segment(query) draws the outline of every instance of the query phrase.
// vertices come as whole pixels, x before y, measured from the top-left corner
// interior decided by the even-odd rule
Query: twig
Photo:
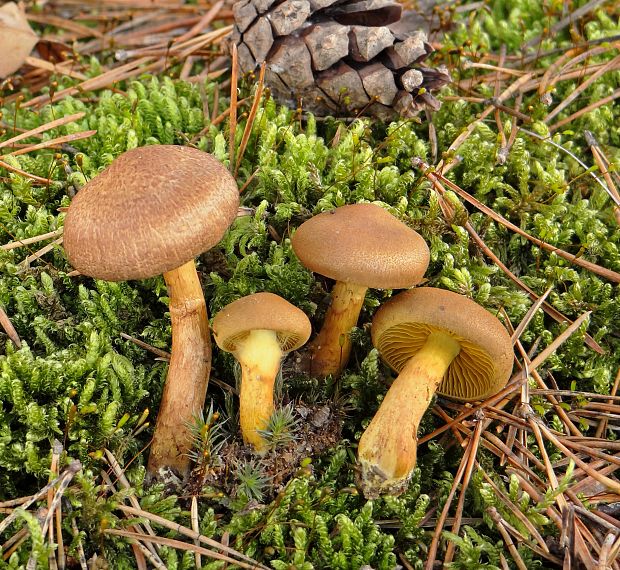
[[[97,133],[97,130],[88,130],[90,131],[85,131],[62,136],[16,150],[0,156],[0,158],[5,158],[8,156],[17,156],[34,151],[57,146],[67,143],[88,138]]]
[[[550,132],[553,132],[572,122],[581,116],[590,112],[602,106],[614,101],[620,97],[620,89],[616,89],[612,94],[596,101],[579,110],[567,117],[549,126]]]
[[[506,521],[504,521],[495,507],[488,507],[486,511],[494,522],[510,552],[514,562],[520,570],[529,570],[520,555],[513,541],[505,527]]]
[[[198,540],[203,543],[227,553],[251,564],[258,564],[255,560],[242,554],[231,548],[223,545],[217,541],[199,534],[188,528],[143,510],[123,505],[118,505],[118,509],[125,513],[138,517],[142,517],[164,527],[177,532],[193,540]],[[238,564],[241,562],[232,559],[228,561]],[[256,566],[261,569],[268,570],[263,565]]]
[[[231,173],[234,175],[235,169],[235,140],[237,121],[237,99],[238,77],[238,57],[236,44],[233,43],[231,51],[232,64],[231,73],[229,125],[229,160]]]
[[[83,111],[75,114],[65,116],[61,118],[54,120],[35,128],[22,133],[4,141],[0,141],[0,148],[10,146],[22,140],[61,126],[80,120],[86,115]]]
[[[264,85],[264,77],[266,65],[263,61],[260,69],[258,81],[256,86],[256,90],[250,112],[246,122],[239,150],[237,155],[235,168],[234,169],[234,177],[237,177],[239,168],[249,140],[254,122],[262,96]]]
[[[620,274],[612,270],[605,268],[574,255],[532,236],[475,198],[467,192],[438,172],[434,171],[423,161],[419,158],[413,158],[413,166],[422,169],[424,176],[428,178],[432,181],[438,178],[444,184],[449,187],[462,198],[484,213],[495,221],[530,241],[540,248],[553,253],[572,263],[617,283],[620,283]]]
[[[176,549],[196,552],[213,559],[230,562],[235,564],[240,567],[252,570],[259,568],[262,570],[269,570],[268,567],[255,563],[248,564],[237,559],[231,558],[223,554],[198,546],[173,539],[157,536],[153,536],[127,531],[112,529],[106,529],[103,533],[115,536],[122,536],[131,539],[168,546]]]
[[[454,522],[451,531],[454,534],[458,535],[460,528],[463,514],[466,491],[467,491],[475,463],[476,457],[480,442],[480,438],[484,424],[481,417],[476,419],[476,426],[467,453],[461,461],[466,461],[466,465],[461,490],[454,517]],[[444,562],[444,566],[452,561],[455,550],[455,546],[453,542],[448,542]]]
[[[0,304],[0,325],[7,335],[11,341],[15,344],[16,348],[21,349],[21,340],[10,319],[3,308]]]
[[[620,62],[620,56],[617,56],[604,65],[595,73],[582,83],[543,119],[544,123],[548,123],[560,113],[586,89],[600,77],[606,73],[614,69]]]
[[[64,228],[59,228],[59,229],[49,232],[28,238],[13,241],[0,246],[0,250],[10,250],[42,241],[47,239],[59,237],[63,234]]]
[[[466,453],[463,459],[460,463],[449,493],[441,513],[437,521],[437,523],[429,549],[425,566],[425,570],[433,570],[439,544],[440,537],[453,499],[457,489],[467,469],[468,460],[464,458],[477,453],[479,438],[474,442],[474,437],[470,437]]]

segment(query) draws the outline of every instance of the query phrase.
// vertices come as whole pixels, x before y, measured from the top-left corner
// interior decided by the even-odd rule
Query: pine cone
[[[265,79],[277,100],[294,107],[301,101],[303,108],[319,115],[370,115],[385,120],[414,116],[423,108],[438,109],[440,104],[430,92],[444,86],[450,79],[446,68],[430,69],[421,64],[433,50],[424,32],[417,30],[403,31],[402,6],[387,0],[240,0],[233,5],[235,24],[231,41],[237,45],[239,68],[244,73],[253,71],[266,60]]]

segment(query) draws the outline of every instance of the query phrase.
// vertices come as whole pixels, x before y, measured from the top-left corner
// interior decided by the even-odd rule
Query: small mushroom
[[[382,306],[375,314],[372,325],[372,340],[382,357],[399,375],[389,389],[377,412],[359,442],[358,453],[361,470],[361,488],[368,499],[384,494],[399,494],[405,489],[416,463],[418,426],[435,393],[463,401],[483,400],[495,394],[505,386],[511,374],[513,363],[513,351],[511,339],[501,322],[485,309],[467,297],[449,291],[433,288],[419,288],[399,294]]]
[[[378,205],[366,203],[343,206],[317,215],[302,224],[293,235],[291,241],[293,249],[303,265],[313,271],[336,281],[331,294],[331,304],[326,313],[322,329],[309,345],[311,356],[310,373],[318,377],[339,374],[347,364],[351,351],[350,330],[355,327],[363,304],[367,288],[387,289],[408,288],[420,282],[428,266],[429,260],[429,249],[421,236]]]
[[[241,298],[224,307],[214,318],[212,327],[216,343],[223,350],[233,354],[241,366],[242,374],[240,393],[240,425],[244,441],[253,446],[258,453],[266,452],[266,442],[260,433],[265,427],[274,410],[273,394],[275,379],[280,369],[282,359],[289,352],[301,347],[308,339],[311,333],[311,325],[305,313],[282,298],[271,293],[262,292]]]
[[[211,363],[211,343],[205,301],[193,258],[216,245],[237,214],[239,198],[236,182],[223,165],[211,155],[190,147],[159,145],[132,149],[119,156],[112,164],[85,185],[74,198],[67,212],[64,225],[64,246],[70,263],[81,273],[95,278],[114,281],[148,278],[163,274],[169,293],[172,328],[172,347],[170,363],[149,456],[148,473],[157,476],[161,467],[169,467],[184,476],[189,472],[190,460],[187,454],[191,447],[189,424],[204,406]]]

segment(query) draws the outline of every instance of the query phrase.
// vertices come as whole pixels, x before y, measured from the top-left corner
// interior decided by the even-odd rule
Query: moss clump
[[[432,252],[428,283],[465,294],[493,311],[503,311],[515,326],[532,305],[527,295],[473,243],[465,226],[467,221],[511,271],[539,295],[551,287],[549,303],[571,320],[591,310],[587,323],[538,369],[562,387],[607,394],[620,361],[618,285],[537,247],[449,194],[458,214],[448,221],[427,178],[411,165],[413,157],[436,163],[427,125],[402,120],[385,126],[360,118],[349,123],[298,117],[267,98],[260,107],[238,170],[240,185],[251,179],[241,198],[250,215],[239,217],[218,247],[198,260],[211,315],[240,296],[266,290],[277,294],[303,309],[318,325],[325,310],[330,285],[305,270],[290,248],[290,233],[309,216],[341,205],[363,201],[378,202],[424,236]],[[22,339],[21,349],[0,333],[0,502],[30,493],[47,483],[54,439],[64,443],[61,467],[78,458],[86,466],[66,493],[73,509],[62,518],[66,537],[74,537],[67,550],[74,556],[79,541],[72,520],[85,538],[88,557],[97,551],[116,569],[136,566],[129,543],[104,535],[106,528],[126,526],[115,507],[127,493],[109,495],[99,477],[104,447],[112,450],[122,465],[133,460],[125,473],[143,508],[189,525],[187,497],[164,497],[163,487],[144,487],[144,455],[167,367],[128,339],[127,334],[164,351],[171,344],[163,279],[113,284],[72,276],[60,244],[40,258],[29,260],[39,244],[0,251],[0,303]],[[319,382],[297,374],[292,363],[285,364],[282,401],[308,407],[328,404],[341,414],[342,441],[309,463],[297,453],[277,489],[265,464],[240,463],[239,475],[222,486],[205,476],[199,508],[200,532],[218,538],[228,531],[236,548],[277,568],[392,568],[404,560],[414,568],[422,568],[437,516],[446,499],[462,454],[450,437],[422,446],[413,482],[404,496],[365,502],[354,489],[354,447],[385,392],[389,374],[370,345],[368,327],[374,311],[391,293],[369,290],[357,329],[352,334],[354,348],[350,365],[338,382]],[[583,132],[592,132],[615,165],[620,159],[620,108],[610,102],[556,129],[553,124],[620,88],[620,72],[613,70],[587,88],[581,97],[552,119],[535,90],[525,94],[520,108],[531,118],[503,161],[499,128],[509,138],[512,118],[480,121],[458,151],[458,162],[447,177],[518,227],[552,245],[614,271],[620,271],[620,233],[609,196],[575,158],[591,164]],[[83,111],[84,118],[44,133],[43,140],[92,129],[96,134],[55,152],[49,150],[2,158],[11,166],[52,181],[47,185],[8,171],[0,172],[0,241],[4,243],[59,230],[72,192],[127,149],[146,144],[193,144],[229,164],[228,124],[211,124],[202,113],[204,98],[213,109],[215,84],[192,85],[177,79],[144,76],[120,87],[124,92],[102,91],[95,100],[67,98],[34,112],[11,104],[0,109],[19,129],[32,129],[56,118]],[[547,69],[576,40],[567,32],[549,35],[544,31],[562,16],[557,7],[524,0],[515,3],[495,0],[475,16],[459,15],[436,58],[451,62],[455,83],[474,78],[481,71],[458,64],[506,44],[509,55],[542,33],[538,66]],[[479,459],[494,484],[475,473],[464,506],[472,522],[461,534],[451,568],[494,568],[507,553],[488,511],[499,488],[542,535],[552,535],[554,528],[541,508],[528,501],[513,478],[503,481],[499,465],[481,450]],[[449,98],[461,94],[447,88],[443,108],[433,116],[438,159],[483,110],[483,105]],[[33,540],[0,564],[14,569],[24,565],[34,542],[37,560],[46,565],[47,551],[35,521],[26,514],[3,533],[2,542],[26,524]],[[526,350],[541,351],[567,327],[538,311],[520,339]],[[605,7],[590,16],[580,32],[592,42],[620,32],[610,10]],[[235,398],[212,383],[209,395],[228,420],[221,425],[231,444],[236,439]],[[216,351],[213,377],[234,386],[233,358]],[[193,568],[193,557],[164,547],[161,556],[168,568]],[[200,453],[200,469],[221,468],[226,444]],[[536,411],[558,430],[562,427],[554,410],[540,397],[531,399]],[[548,92],[553,102],[562,101],[575,87],[574,81],[561,81]],[[542,563],[526,542],[518,547],[529,568]],[[531,531],[513,513],[500,513],[529,540]],[[476,97],[493,96],[493,82],[476,83]],[[422,421],[421,434],[431,433],[438,422],[429,412]],[[586,330],[604,351],[599,354],[584,343]],[[591,61],[605,64],[614,56],[611,49]],[[297,426],[293,420],[291,438],[274,452],[294,444]],[[235,148],[240,146],[244,119],[236,130]],[[204,562],[203,568],[220,568],[221,562]],[[585,421],[580,427],[587,434],[593,430]],[[228,103],[220,96],[220,112]]]

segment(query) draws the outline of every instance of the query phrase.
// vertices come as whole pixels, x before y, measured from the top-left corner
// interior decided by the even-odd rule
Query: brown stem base
[[[184,479],[189,473],[190,468],[191,432],[189,426],[204,408],[211,363],[211,341],[205,301],[194,263],[191,261],[176,269],[168,272],[164,276],[169,292],[172,329],[172,348],[170,362],[150,451],[147,470],[150,477],[157,477],[161,468],[170,468]]]

